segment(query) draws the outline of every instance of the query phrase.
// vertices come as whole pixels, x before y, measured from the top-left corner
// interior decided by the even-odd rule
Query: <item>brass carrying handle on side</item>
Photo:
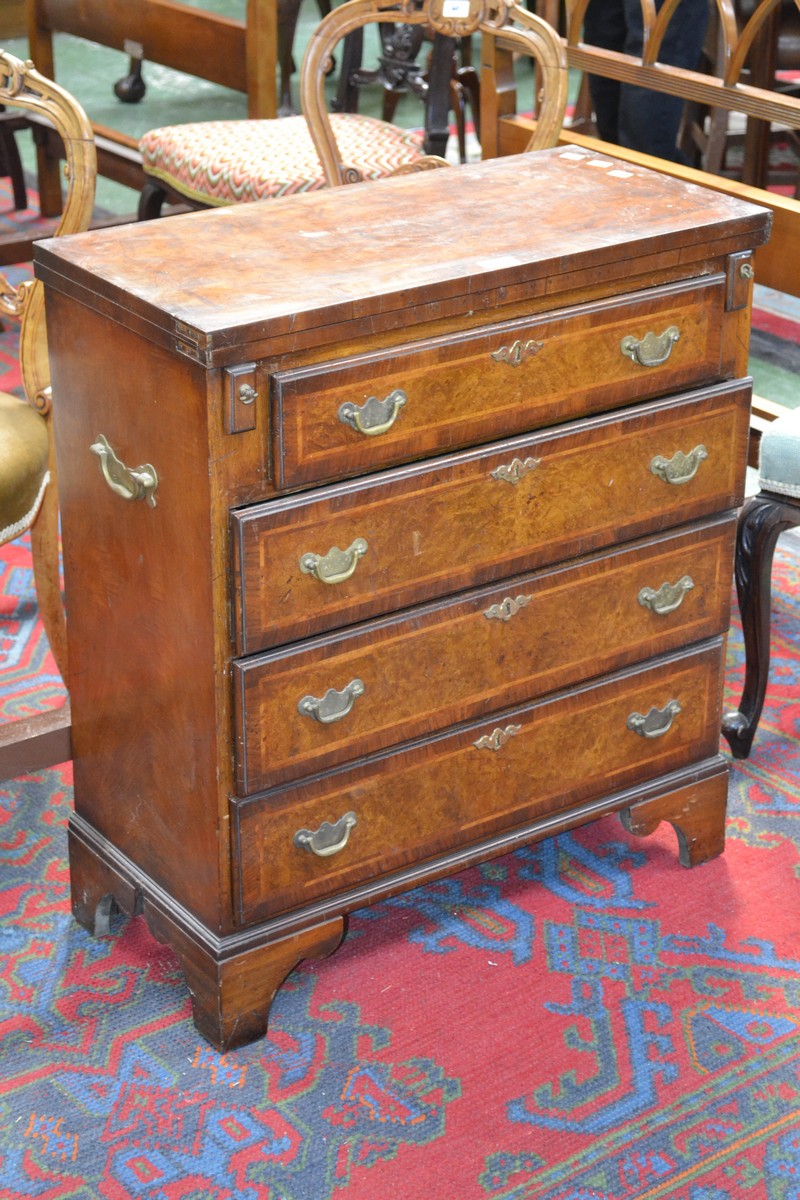
[[[150,507],[156,507],[155,493],[158,483],[158,476],[154,467],[150,464],[144,464],[134,468],[128,468],[116,455],[105,436],[101,434],[90,447],[91,451],[99,457],[103,475],[110,489],[125,500],[145,500]]]

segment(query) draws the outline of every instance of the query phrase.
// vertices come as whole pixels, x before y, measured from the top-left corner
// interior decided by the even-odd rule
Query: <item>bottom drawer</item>
[[[243,923],[265,918],[412,863],[428,859],[496,832],[683,767],[718,752],[723,662],[723,639],[715,640],[616,674],[601,681],[496,715],[490,722],[475,723],[307,782],[242,800],[232,800],[239,916]]]

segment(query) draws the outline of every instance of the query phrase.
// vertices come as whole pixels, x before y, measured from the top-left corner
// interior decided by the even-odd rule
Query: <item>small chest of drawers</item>
[[[102,929],[112,907],[144,912],[153,934],[173,945],[184,966],[198,1028],[222,1050],[263,1033],[274,991],[297,962],[332,951],[353,908],[612,811],[638,834],[672,821],[687,866],[722,850],[728,773],[718,750],[724,641],[729,618],[735,509],[741,503],[750,415],[746,367],[753,251],[769,234],[765,211],[586,151],[554,151],[48,242],[37,249],[50,331],[68,616],[75,783],[70,850],[74,913],[89,929]]]

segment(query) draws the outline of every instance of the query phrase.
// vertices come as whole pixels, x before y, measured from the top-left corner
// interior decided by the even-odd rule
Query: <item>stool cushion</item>
[[[145,173],[165,182],[184,196],[215,206],[275,198],[325,187],[323,172],[304,117],[297,116],[280,119],[199,122],[150,130],[139,142]],[[402,165],[423,157],[423,135],[418,131],[407,131],[372,117],[355,114],[331,114],[331,122],[344,164],[357,169],[365,181],[385,177]]]
[[[796,498],[800,497],[800,409],[789,411],[772,423],[763,435],[760,442],[759,483],[762,489]]]
[[[5,543],[22,534],[33,523],[49,479],[48,468],[48,434],[45,419],[28,404],[14,396],[6,393],[0,393],[0,543]]]

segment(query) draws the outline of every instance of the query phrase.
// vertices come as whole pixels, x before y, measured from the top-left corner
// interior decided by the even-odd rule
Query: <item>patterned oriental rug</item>
[[[675,836],[667,826],[646,840],[630,838],[612,817],[354,914],[345,944],[331,959],[297,969],[277,996],[268,1038],[222,1057],[195,1034],[178,960],[153,940],[140,918],[118,923],[113,936],[93,940],[70,916],[65,824],[71,801],[69,765],[0,786],[0,1199],[5,1200],[626,1200],[793,1200],[800,1192],[800,556],[784,548],[778,553],[773,677],[752,759],[734,767],[726,854],[690,872],[677,865]],[[25,540],[4,549],[1,566],[3,714],[11,717],[58,701],[59,682],[36,615]],[[731,698],[739,696],[743,649],[736,629],[730,639],[728,678]]]
[[[674,832],[664,825],[649,839],[632,838],[611,817],[354,914],[344,946],[328,960],[297,969],[277,995],[268,1038],[222,1057],[196,1035],[178,959],[151,937],[141,918],[117,922],[112,936],[93,940],[70,916],[65,826],[72,798],[70,765],[0,785],[0,1200],[732,1200],[797,1200],[800,1186],[800,556],[787,538],[777,554],[772,680],[751,760],[734,766],[726,853],[692,872],[678,866]],[[37,619],[27,539],[0,550],[0,720],[60,704],[64,691]],[[740,695],[743,655],[740,632],[735,628],[729,641],[728,702]],[[0,372],[14,357],[10,331],[0,339]]]

